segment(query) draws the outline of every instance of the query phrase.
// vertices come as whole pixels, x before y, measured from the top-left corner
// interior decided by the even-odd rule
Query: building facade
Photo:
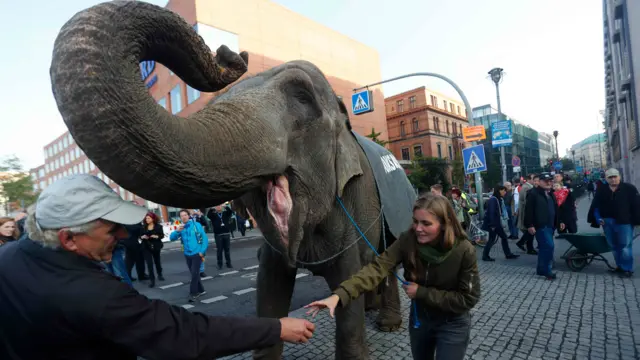
[[[640,78],[640,2],[625,0],[603,0],[603,21],[604,43],[605,73],[605,86],[606,106],[604,114],[604,122],[608,146],[608,153],[607,164],[620,170],[624,181],[632,182],[636,185],[640,184],[640,127],[638,112],[638,105],[640,101],[637,88]]]
[[[575,158],[576,165],[584,167],[584,170],[590,170],[595,168],[602,169],[606,168],[607,155],[606,134],[604,133],[592,135],[576,144],[570,147],[570,152],[566,156]]]
[[[501,174],[501,162],[500,148],[493,148],[491,141],[492,136],[491,129],[491,124],[501,119],[510,121],[513,135],[513,141],[512,146],[505,147],[505,157],[507,168],[507,179],[509,180],[518,174],[513,172],[512,159],[515,154],[520,158],[521,166],[520,164],[521,171],[519,174],[523,176],[530,173],[536,173],[542,171],[540,151],[540,139],[538,131],[502,113],[500,118],[497,110],[488,104],[482,106],[473,108],[473,113],[474,125],[484,125],[487,136],[487,140],[481,141],[485,148],[485,154],[487,158],[487,162],[488,172],[492,174]],[[490,182],[497,182],[501,181],[501,175],[497,181],[495,176],[491,176]]]
[[[250,76],[292,60],[306,60],[312,62],[322,70],[337,95],[342,97],[349,112],[353,129],[363,135],[369,134],[373,128],[380,133],[379,139],[384,140],[388,139],[385,114],[382,108],[367,114],[352,116],[350,99],[354,88],[380,81],[381,75],[379,56],[376,50],[356,41],[268,0],[243,0],[230,3],[224,0],[170,0],[165,7],[182,16],[204,40],[213,52],[222,44],[237,52],[244,51],[249,52],[249,67],[246,76]],[[200,110],[212,99],[226,90],[215,93],[202,93],[192,88],[167,68],[152,61],[141,63],[141,75],[152,97],[169,112],[178,116],[186,117]],[[75,173],[92,173],[108,181],[124,198],[144,201],[113,183],[95,166],[73,142],[72,137],[67,132],[45,146],[45,165],[31,171],[35,178],[37,189],[42,189],[60,176]],[[177,208],[160,206],[158,211],[165,221],[177,217]],[[381,107],[384,101],[384,94],[377,88],[373,93],[373,103]],[[155,203],[144,202],[151,208],[158,207]]]
[[[542,132],[538,132],[538,137],[540,156],[540,166],[544,168],[544,167],[548,165],[548,160],[557,158],[557,152],[555,140],[553,134],[546,133]]]
[[[389,135],[389,149],[397,159],[406,164],[418,156],[443,158],[451,161],[461,156],[461,152],[465,145],[462,136],[462,129],[469,125],[466,116],[466,111],[463,103],[427,89],[423,86],[415,89],[392,96],[385,99],[385,110]]]

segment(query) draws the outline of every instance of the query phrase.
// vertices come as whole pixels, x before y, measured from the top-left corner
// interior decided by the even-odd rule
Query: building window
[[[450,103],[450,112],[453,113],[454,113],[454,106],[456,106],[452,103]]]
[[[188,85],[187,86],[187,96],[188,104],[190,104],[196,100],[200,97],[200,91],[193,88]]]
[[[439,120],[439,118],[434,116],[433,119],[434,126],[434,130],[438,133],[440,133]]]
[[[166,110],[167,106],[166,102],[166,98],[164,97],[160,99],[156,102]]]
[[[68,135],[68,140],[69,144],[73,144],[74,142],[74,141],[73,137],[69,134]]]
[[[56,142],[53,146],[53,150],[54,154],[57,154],[58,150],[58,147]]]
[[[74,165],[73,170],[76,175],[77,173],[78,175],[79,171],[78,165]]]
[[[450,131],[449,122],[450,121],[446,120],[446,130],[447,134],[450,134]]]
[[[415,146],[414,147],[414,156],[417,157],[421,157],[423,153],[422,152],[422,147],[421,145],[417,145]]]
[[[45,172],[43,168],[41,168],[40,170],[39,168],[38,175],[39,177],[43,177],[45,176]]]
[[[417,118],[413,118],[412,123],[413,128],[413,132],[419,132],[419,122]]]
[[[411,96],[410,98],[409,96],[410,108],[410,109],[414,109],[416,106],[416,100],[415,96]]]
[[[457,114],[460,115],[461,115],[461,111],[460,106],[457,106]]]
[[[406,134],[405,124],[404,121],[401,121],[400,124],[400,136],[403,136],[403,138]]]
[[[49,171],[49,164],[45,164],[45,172],[48,173]]]
[[[456,136],[457,134],[457,126],[456,124],[452,122],[453,135]]]
[[[87,159],[85,159],[84,164],[85,172],[89,173],[87,172],[91,171],[89,169],[89,160]]]
[[[463,132],[461,123],[459,126],[459,135],[462,136]]]
[[[67,165],[70,161],[70,157],[68,152],[66,152],[64,158],[65,156],[65,162]]]
[[[75,154],[76,158],[80,158],[80,149],[81,148],[77,147],[75,149]]]
[[[436,96],[432,95],[430,96],[431,100],[431,105],[435,107],[437,107],[438,100]]]
[[[452,160],[453,160],[453,150],[452,145],[448,145],[449,159]]]
[[[443,100],[444,108],[445,111],[447,111],[447,101],[445,100]]]
[[[59,167],[59,160],[57,157],[54,162],[55,169],[58,169]]]
[[[410,160],[410,157],[409,148],[402,148],[401,151],[401,156],[402,160]]]
[[[171,109],[173,114],[176,114],[182,110],[181,89],[180,83],[173,88],[170,92]]]
[[[439,142],[437,145],[437,150],[438,158],[442,158],[442,150],[441,145]]]
[[[397,106],[398,112],[403,112],[404,108],[403,110],[403,100],[398,100],[397,102]]]
[[[68,144],[68,140],[67,137],[64,137],[63,140],[63,148],[67,148]]]

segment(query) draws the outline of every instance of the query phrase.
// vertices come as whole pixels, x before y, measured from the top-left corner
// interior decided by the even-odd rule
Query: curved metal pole
[[[462,99],[463,102],[466,109],[467,119],[470,125],[474,123],[472,113],[472,109],[468,100],[463,91],[459,88],[457,84],[447,77],[436,73],[424,72],[419,72],[400,76],[378,82],[353,89],[354,93],[359,90],[386,83],[410,77],[421,76],[435,77],[443,80],[450,84],[457,92]],[[475,175],[475,180],[479,214],[481,220],[484,215],[484,209],[481,174],[478,171]],[[477,145],[477,142],[473,142],[472,145]]]

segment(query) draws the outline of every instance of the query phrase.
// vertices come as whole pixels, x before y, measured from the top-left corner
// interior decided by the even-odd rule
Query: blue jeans
[[[518,231],[516,225],[515,227],[515,223],[512,211],[510,206],[505,206],[506,209],[508,213],[508,224],[510,235],[513,236],[517,237],[518,235]]]
[[[200,267],[202,262],[202,258],[197,254],[193,255],[185,255],[186,262],[190,272],[191,277],[190,288],[190,295],[195,296],[205,291],[201,281],[200,274]]]
[[[615,261],[618,267],[624,271],[632,272],[634,268],[633,261],[632,247],[633,239],[633,226],[629,224],[616,224],[614,219],[608,218],[604,218],[605,223],[603,227],[607,241],[612,249]]]
[[[113,250],[111,262],[106,264],[106,269],[111,273],[116,276],[120,277],[122,282],[132,285],[132,282],[128,274],[125,263],[124,258],[125,248],[117,247]]]
[[[554,242],[553,237],[554,229],[550,227],[544,227],[542,228],[537,228],[536,231],[535,236],[538,242],[538,253],[537,274],[545,276],[552,274],[552,265],[554,253]]]
[[[420,325],[418,328],[414,328],[416,306],[411,306],[409,324],[409,331],[411,350],[414,359],[439,360],[463,360],[470,338],[471,318],[469,313],[461,314],[444,314],[428,313],[418,304],[417,308]]]

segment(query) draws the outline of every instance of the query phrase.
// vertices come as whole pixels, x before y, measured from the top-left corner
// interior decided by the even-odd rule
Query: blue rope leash
[[[357,224],[348,211],[341,200],[337,195],[336,199],[351,222],[370,248],[371,248],[375,255],[379,257],[380,255]],[[419,328],[421,324],[418,317],[417,304],[415,300],[412,300],[412,302],[414,313],[414,328]],[[405,280],[400,277],[395,271],[392,271],[393,275],[404,285],[410,284]],[[384,218],[382,218],[382,231],[385,232],[384,225]]]

